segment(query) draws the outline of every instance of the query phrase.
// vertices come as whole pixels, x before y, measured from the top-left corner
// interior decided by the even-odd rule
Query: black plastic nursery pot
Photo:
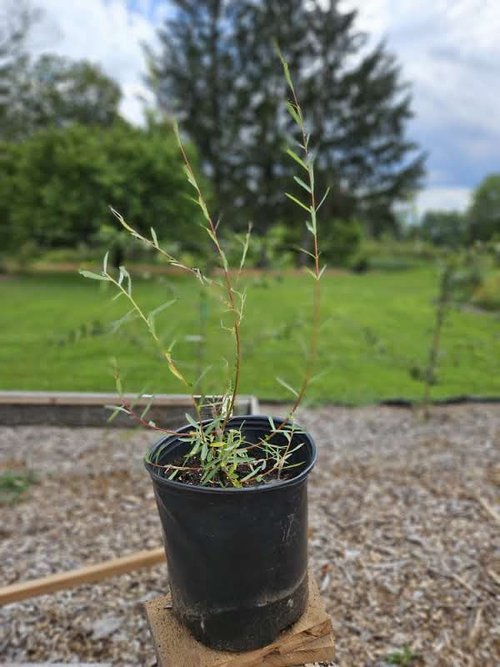
[[[302,431],[293,434],[292,447],[303,444],[293,455],[295,463],[300,463],[293,478],[242,488],[216,488],[192,485],[167,479],[162,469],[147,462],[146,467],[152,479],[163,531],[173,609],[176,616],[190,631],[195,638],[206,645],[219,650],[242,651],[256,649],[274,641],[280,632],[300,618],[307,606],[307,478],[316,461],[316,447],[310,436]],[[242,429],[248,442],[256,443],[270,432],[269,418],[258,416],[244,416],[231,419],[227,427]],[[163,438],[152,447],[151,453],[163,448],[159,464],[164,465],[186,451],[189,446],[173,434]],[[285,444],[284,436],[274,434],[271,441],[276,444]],[[189,425],[179,430],[179,435],[193,428]],[[274,419],[275,426],[282,424],[284,420]]]

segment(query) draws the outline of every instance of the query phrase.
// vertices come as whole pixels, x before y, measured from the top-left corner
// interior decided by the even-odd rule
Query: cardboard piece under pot
[[[304,615],[289,629],[283,632],[274,643],[257,650],[238,653],[218,651],[209,648],[196,641],[173,615],[169,596],[163,596],[145,603],[146,614],[154,642],[159,667],[237,667],[290,667],[307,663],[333,661],[335,652],[335,647],[330,616],[326,612],[314,577],[309,574],[309,605]]]

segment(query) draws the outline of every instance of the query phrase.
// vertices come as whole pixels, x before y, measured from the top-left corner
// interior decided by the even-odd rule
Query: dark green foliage
[[[500,272],[495,272],[489,276],[478,286],[473,295],[471,300],[474,305],[492,312],[500,311]]]
[[[245,265],[247,268],[280,269],[292,266],[296,255],[294,248],[297,244],[297,234],[291,234],[285,225],[278,222],[269,228],[265,234],[259,235],[253,233],[246,257]],[[228,255],[228,259],[231,266],[238,266],[241,256],[244,235],[229,232],[224,240],[224,245]]]
[[[333,192],[325,204],[327,219],[360,217],[375,234],[395,224],[390,208],[395,201],[407,197],[420,181],[424,161],[406,137],[406,123],[411,116],[409,92],[401,82],[399,67],[382,44],[370,50],[363,35],[355,29],[356,12],[340,12],[337,2],[269,1],[176,0],[174,12],[160,32],[162,48],[158,55],[151,55],[151,82],[163,109],[175,113],[198,148],[224,218],[226,227],[244,229],[250,219],[261,234],[278,219],[297,228],[303,223],[299,211],[282,196],[293,166],[283,152],[286,136],[295,134],[293,123],[282,110],[287,89],[275,51],[275,40],[279,42],[301,94],[301,103],[310,122],[312,145],[318,148],[316,167],[319,192],[329,185]]]
[[[471,207],[468,214],[469,220],[469,239],[472,241],[489,241],[500,237],[500,173],[495,173],[486,177],[479,186],[474,193]]]
[[[411,667],[415,662],[418,656],[409,646],[405,646],[404,648],[396,650],[392,652],[388,655],[386,660],[387,664],[392,665],[398,665],[402,667]]]
[[[419,229],[419,235],[423,240],[428,241],[436,245],[451,248],[458,248],[464,246],[467,242],[468,238],[467,221],[465,215],[457,211],[445,211],[435,210],[426,212]]]
[[[322,255],[325,261],[331,266],[350,267],[352,263],[356,258],[359,252],[363,236],[363,231],[361,223],[355,219],[347,220],[336,219],[323,223],[322,230]]]
[[[116,224],[107,206],[112,206],[146,232],[153,226],[166,242],[181,244],[187,250],[195,251],[206,241],[198,225],[199,215],[187,196],[188,190],[175,140],[166,127],[153,127],[144,131],[119,122],[108,128],[91,127],[75,124],[65,128],[41,130],[23,142],[3,144],[0,154],[1,211],[0,226],[3,239],[16,251],[28,240],[44,248],[74,246],[81,242],[93,242],[103,223]]]
[[[408,239],[404,241],[396,240],[392,235],[386,234],[380,239],[365,239],[362,247],[363,253],[367,258],[370,269],[385,271],[399,271],[408,270],[423,265],[428,264],[430,260],[434,261],[439,251],[431,243],[412,239]]]
[[[2,472],[0,475],[0,505],[14,504],[15,503],[22,499],[32,484],[36,483],[36,476],[30,471],[16,471],[15,470]]]
[[[442,343],[444,328],[449,319],[453,304],[462,301],[470,297],[473,291],[481,282],[481,275],[479,259],[474,252],[461,253],[446,251],[442,259],[437,294],[434,304],[434,321],[429,342],[427,361],[425,365],[412,367],[408,370],[414,379],[422,382],[424,386],[423,407],[424,416],[428,417],[431,398],[431,388],[439,382],[439,369],[442,353]]]
[[[474,293],[478,290],[483,283],[484,279],[484,267],[482,258],[475,251],[471,250],[466,252],[455,260],[456,265],[452,274],[450,286],[453,301],[459,304],[469,301]]]

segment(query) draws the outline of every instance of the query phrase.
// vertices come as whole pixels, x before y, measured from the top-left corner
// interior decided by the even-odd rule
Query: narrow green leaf
[[[252,223],[249,223],[247,233],[246,232],[245,238],[243,242],[243,250],[240,262],[239,270],[241,271],[243,269],[249,247],[250,239],[252,228]]]
[[[154,400],[154,396],[152,396],[146,405],[140,416],[140,417],[143,421],[151,408]]]
[[[177,298],[175,298],[162,304],[150,312],[149,315],[154,317],[171,306],[175,303],[177,302]]]
[[[119,285],[123,281],[123,277],[127,279],[127,292],[130,296],[132,293],[132,284],[131,277],[128,271],[124,266],[120,266],[119,268],[120,274]]]
[[[287,154],[306,171],[309,172],[309,170],[308,166],[305,161],[301,158],[290,148],[289,147],[286,151]]]
[[[118,220],[122,226],[134,236],[138,236],[137,232],[127,223],[126,222],[121,214],[117,212],[112,206],[109,207],[112,213]]]
[[[155,320],[154,315],[150,314],[149,314],[146,319],[147,319],[147,323],[150,330],[154,338],[155,337],[156,339],[156,331]]]
[[[206,475],[204,475],[203,480],[202,480],[205,484],[211,481],[218,471],[218,469],[219,468],[215,467]]]
[[[309,207],[293,195],[289,193],[285,193],[286,198],[287,197],[296,204],[305,210],[309,213],[311,212],[310,207]]]
[[[180,380],[183,384],[187,384],[186,380],[177,368],[174,363],[170,355],[166,352],[165,351],[164,356],[167,362],[168,367],[171,373]]]
[[[303,180],[296,176],[293,176],[294,180],[305,190],[309,193],[312,193],[311,187],[304,182]]]
[[[103,261],[103,274],[106,274],[107,272],[108,261],[109,255],[109,250],[105,255]]]
[[[285,78],[291,90],[293,90],[293,84],[290,73],[288,64],[285,58],[282,53],[277,41],[275,46],[282,65]]]
[[[328,187],[325,192],[321,200],[317,206],[316,209],[317,212],[323,204],[327,198],[330,191],[330,187]]]
[[[112,414],[108,417],[107,422],[110,423],[115,419],[117,415],[121,412],[126,414],[129,415],[129,411],[124,408],[123,406],[111,405],[105,405],[104,408],[108,410],[112,410]]]
[[[111,333],[115,333],[119,330],[121,326],[127,322],[137,318],[138,314],[136,313],[135,309],[132,308],[122,317],[117,320],[113,321],[110,326]],[[114,298],[115,299],[123,295],[119,291]]]
[[[194,427],[194,428],[198,429],[199,425],[196,421],[189,413],[185,413],[185,417],[188,423]]]
[[[281,378],[277,376],[276,381],[280,384],[290,392],[296,397],[298,397],[298,392],[285,381]]]
[[[201,196],[199,196],[198,200],[198,204],[206,220],[209,221],[210,219],[210,215],[207,206],[205,202]]]
[[[296,105],[289,101],[287,101],[286,104],[287,110],[290,115],[293,119],[297,125],[301,126],[302,124],[302,119],[300,115],[300,113]]]
[[[298,246],[294,246],[298,251],[307,255],[314,259],[315,257],[314,253],[313,253],[302,247]]]
[[[81,269],[79,272],[82,276],[90,279],[102,281],[109,281],[108,277],[101,275],[103,274],[98,274],[91,271],[83,270]]]
[[[240,479],[242,480],[239,480],[243,483],[250,480],[252,478],[257,475],[257,470],[251,470],[247,475]]]
[[[125,271],[124,267],[120,266],[119,269],[118,285],[120,285],[121,286],[123,281],[125,277]]]
[[[151,235],[154,245],[158,247],[159,245],[157,236],[156,232],[152,226],[150,230],[151,234]]]

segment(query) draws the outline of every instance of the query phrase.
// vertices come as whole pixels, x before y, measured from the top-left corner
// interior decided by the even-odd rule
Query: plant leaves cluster
[[[182,140],[178,126],[173,124],[184,165],[184,173],[194,192],[192,199],[201,213],[200,226],[212,245],[218,266],[218,274],[211,275],[181,260],[160,242],[154,226],[146,233],[131,225],[117,210],[111,209],[123,229],[134,239],[157,252],[171,266],[190,274],[204,287],[214,288],[227,317],[220,324],[222,330],[230,335],[233,346],[233,358],[227,361],[228,378],[208,424],[203,423],[200,403],[194,393],[199,381],[190,379],[174,355],[175,340],[165,343],[157,330],[156,317],[176,302],[171,300],[148,312],[144,310],[135,295],[131,274],[123,265],[116,271],[109,267],[109,252],[105,255],[101,271],[80,270],[83,277],[113,285],[117,297],[127,302],[129,308],[116,326],[135,318],[144,324],[169,371],[181,384],[184,390],[190,393],[196,418],[187,417],[194,430],[180,439],[189,443],[190,448],[185,461],[179,469],[187,469],[185,463],[195,459],[201,470],[199,484],[231,485],[238,488],[246,483],[260,483],[274,471],[278,478],[294,464],[289,461],[296,449],[288,424],[293,422],[293,418],[313,379],[319,343],[321,290],[320,282],[326,266],[320,264],[317,215],[328,195],[328,189],[318,196],[315,178],[314,153],[310,144],[311,140],[286,60],[277,49],[290,97],[286,107],[300,134],[295,146],[286,148],[288,155],[300,170],[301,175],[294,178],[301,191],[299,195],[284,193],[298,208],[307,213],[305,228],[311,243],[299,250],[312,259],[312,268],[305,268],[313,280],[310,336],[302,381],[296,389],[284,378],[277,378],[278,382],[290,391],[294,400],[287,419],[275,429],[271,423],[268,435],[258,446],[259,454],[250,451],[244,436],[244,429],[236,430],[230,427],[240,386],[242,353],[241,327],[247,292],[240,284],[241,273],[248,253],[251,227],[242,239],[241,257],[236,269],[231,269],[219,232],[219,221],[213,215]],[[141,424],[160,431],[169,432],[147,418],[147,409],[140,414],[125,399],[118,369],[115,373],[117,389],[122,403],[114,408],[114,413],[124,412]],[[287,441],[278,447],[272,442],[277,431]],[[173,479],[180,473],[169,463],[166,468]]]
[[[198,422],[187,412],[186,419],[193,429],[175,439],[189,447],[179,463],[162,463],[167,444],[156,449],[154,455],[148,459],[149,463],[159,466],[167,478],[171,480],[187,479],[203,485],[239,488],[259,483],[278,481],[292,470],[303,465],[302,461],[294,462],[293,455],[303,446],[303,442],[297,437],[302,431],[296,422],[277,426],[269,417],[269,434],[256,443],[251,443],[245,439],[244,423],[240,428],[227,427],[223,432],[224,419],[222,415],[216,416],[206,422]],[[275,443],[276,437],[281,441]]]

